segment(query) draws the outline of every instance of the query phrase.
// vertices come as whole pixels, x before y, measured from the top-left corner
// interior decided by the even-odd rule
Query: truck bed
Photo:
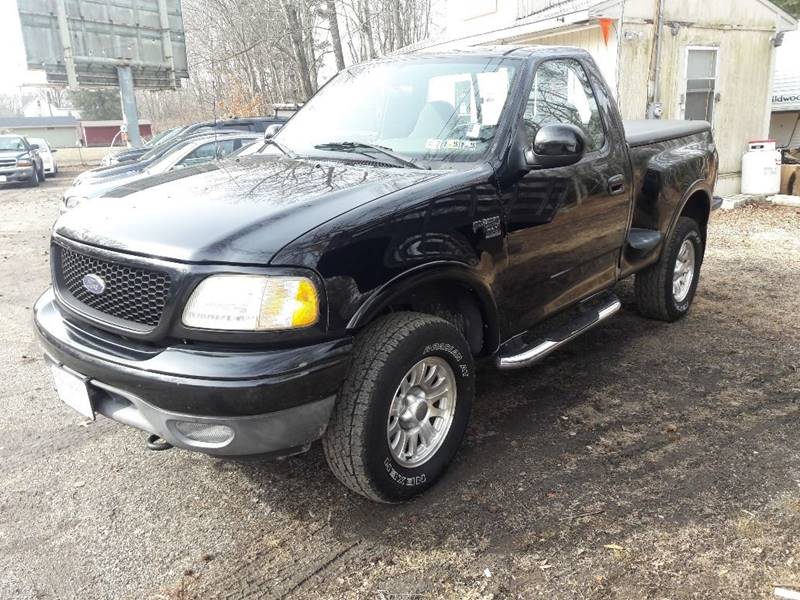
[[[712,130],[709,122],[697,120],[664,120],[651,119],[647,120],[632,120],[624,121],[625,135],[629,146],[633,147],[646,145],[704,132]]]

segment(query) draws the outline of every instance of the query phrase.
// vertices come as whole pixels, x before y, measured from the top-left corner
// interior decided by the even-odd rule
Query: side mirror
[[[30,148],[36,150],[40,149],[39,148],[39,145],[37,144],[30,144]]]
[[[268,140],[272,138],[279,132],[283,125],[278,123],[270,124],[266,129],[264,133],[264,140]]]
[[[553,124],[544,126],[538,131],[530,148],[526,150],[525,157],[527,164],[532,167],[551,168],[567,166],[577,163],[583,156],[586,146],[585,135],[581,129],[571,124]]]

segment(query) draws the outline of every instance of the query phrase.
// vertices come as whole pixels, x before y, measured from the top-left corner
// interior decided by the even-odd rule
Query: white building
[[[428,42],[425,46],[442,48],[486,44],[539,44],[579,46],[591,52],[616,96],[624,117],[628,119],[644,118],[647,114],[660,112],[665,119],[706,119],[712,122],[720,154],[720,177],[717,189],[720,194],[739,193],[741,158],[748,140],[763,139],[769,134],[772,77],[776,46],[782,37],[777,34],[797,29],[797,21],[767,0],[512,0],[447,0],[446,31],[440,38]]]
[[[23,105],[22,112],[25,117],[61,117],[66,116],[80,118],[78,113],[75,109],[55,106],[42,99],[33,99]]]
[[[800,148],[800,60],[800,30],[786,34],[782,44],[777,52],[772,100],[772,114],[769,138],[776,140],[779,147]]]
[[[80,118],[79,112],[70,107],[64,107],[58,106],[51,102],[45,97],[40,96],[30,99],[23,104],[22,111],[24,117],[69,117]]]

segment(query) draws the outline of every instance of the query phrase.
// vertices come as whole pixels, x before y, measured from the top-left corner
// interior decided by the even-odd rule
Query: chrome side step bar
[[[580,304],[574,317],[570,315],[570,319],[562,326],[537,336],[531,335],[530,342],[526,337],[534,332],[524,333],[503,346],[514,348],[509,353],[504,353],[502,348],[495,360],[497,368],[505,370],[526,367],[540,360],[563,345],[615,314],[621,307],[620,301],[613,293],[604,292]]]

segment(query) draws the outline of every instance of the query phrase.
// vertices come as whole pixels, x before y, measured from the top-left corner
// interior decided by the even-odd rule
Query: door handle
[[[612,177],[608,179],[607,183],[608,187],[608,191],[610,195],[618,195],[623,194],[626,190],[626,180],[624,175],[620,174]]]

